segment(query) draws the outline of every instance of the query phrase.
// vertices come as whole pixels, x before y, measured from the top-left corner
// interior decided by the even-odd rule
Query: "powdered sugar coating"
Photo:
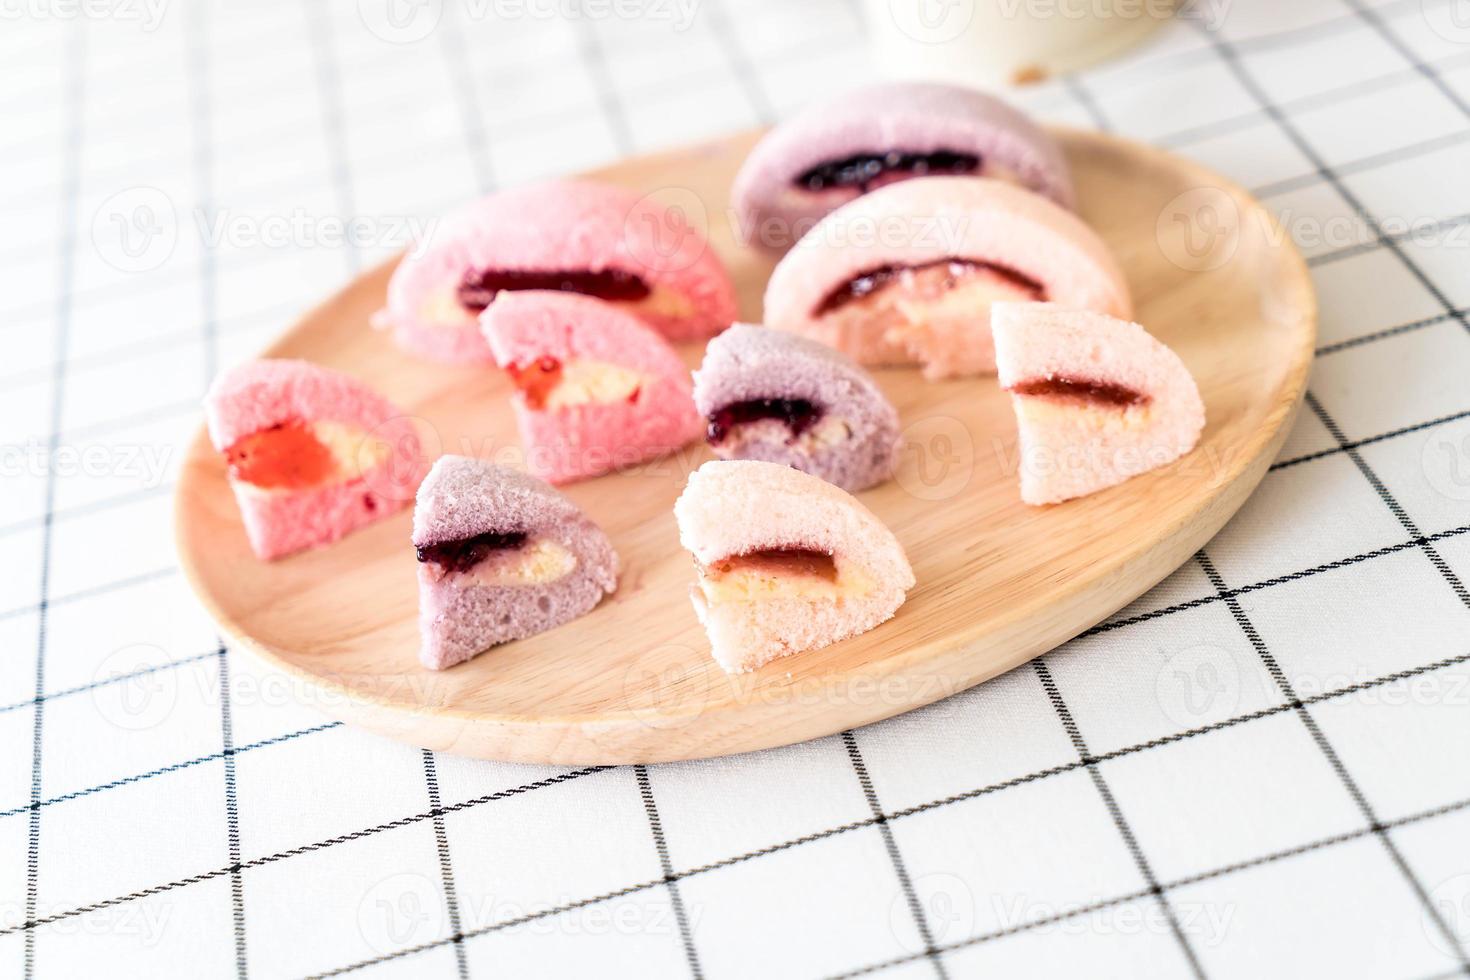
[[[783,331],[739,323],[709,343],[703,363],[694,374],[694,400],[699,413],[705,417],[735,402],[764,399],[801,399],[817,405],[827,419],[841,420],[849,433],[847,440],[810,448],[782,435],[741,441],[735,450],[722,443],[711,447],[723,458],[759,459],[791,466],[815,475],[852,493],[889,479],[895,466],[899,440],[899,415],[870,375],[845,355],[823,344]]]
[[[832,209],[831,197],[807,195],[800,205],[790,191],[795,177],[822,163],[859,154],[895,151],[923,154],[945,151],[975,154],[992,174],[997,166],[1015,175],[1023,185],[1070,209],[1075,203],[1069,168],[1056,141],[1021,112],[991,95],[962,87],[928,83],[899,82],[864,87],[814,105],[773,129],[755,147],[734,180],[732,198],[744,237],[757,245],[771,238],[760,230],[773,220],[783,229],[807,228]],[[786,247],[790,242],[766,241],[769,246]]]
[[[707,337],[727,327],[737,315],[734,288],[722,264],[701,233],[680,215],[629,189],[589,181],[555,180],[501,191],[483,198],[442,220],[422,247],[405,256],[389,282],[386,308],[374,319],[377,325],[394,328],[395,338],[408,350],[429,358],[448,361],[489,361],[491,354],[469,313],[462,328],[424,321],[420,311],[430,295],[460,281],[467,270],[568,271],[618,270],[637,275],[652,287],[663,286],[689,302],[689,315],[646,314],[643,319],[664,335],[677,340]]]

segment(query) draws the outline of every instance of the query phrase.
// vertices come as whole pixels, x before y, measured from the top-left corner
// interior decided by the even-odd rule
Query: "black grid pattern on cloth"
[[[243,754],[339,728],[330,722],[237,745],[230,696],[230,656],[220,647],[127,675],[47,693],[47,613],[57,607],[173,574],[173,569],[153,569],[69,594],[52,595],[50,573],[52,533],[59,522],[139,500],[137,492],[65,509],[55,507],[54,478],[47,481],[44,516],[0,527],[0,537],[40,529],[42,536],[39,600],[0,611],[0,619],[34,613],[38,622],[34,697],[0,707],[0,713],[30,709],[34,716],[29,804],[0,812],[0,820],[28,818],[25,920],[0,934],[24,933],[24,975],[39,975],[34,940],[36,928],[208,881],[228,880],[238,975],[249,975],[244,885],[252,870],[426,821],[432,828],[452,932],[447,938],[342,966],[328,975],[342,974],[451,944],[460,976],[469,976],[463,947],[474,938],[659,887],[668,889],[690,975],[703,976],[698,940],[679,897],[679,883],[864,828],[876,828],[924,943],[921,952],[856,968],[843,976],[870,975],[917,960],[928,960],[942,977],[947,953],[1004,938],[1127,902],[1150,899],[1169,909],[1169,892],[1366,838],[1378,840],[1470,973],[1470,959],[1395,844],[1394,831],[1470,809],[1470,797],[1383,820],[1312,716],[1312,708],[1359,692],[1401,683],[1470,662],[1470,651],[1317,694],[1298,696],[1240,602],[1241,596],[1409,550],[1421,553],[1447,589],[1470,606],[1465,586],[1435,546],[1470,532],[1470,524],[1425,532],[1357,450],[1464,419],[1469,409],[1351,441],[1313,394],[1307,407],[1333,437],[1335,447],[1277,462],[1273,469],[1299,466],[1345,454],[1405,532],[1402,542],[1253,583],[1230,586],[1204,550],[1195,559],[1214,589],[1213,594],[1136,616],[1116,618],[1087,632],[1096,635],[1212,603],[1222,603],[1281,689],[1283,703],[1094,755],[1042,659],[1032,665],[1078,757],[1073,761],[898,809],[884,809],[853,734],[841,738],[871,815],[694,867],[680,867],[668,846],[664,821],[646,767],[632,767],[662,875],[466,931],[461,926],[447,816],[571,782],[604,770],[602,766],[571,770],[447,805],[441,799],[436,756],[426,750],[421,757],[428,809],[353,831],[242,861],[236,762]],[[934,940],[890,825],[921,813],[1070,773],[1086,771],[1148,886],[1042,918],[949,942]],[[1287,713],[1297,716],[1363,815],[1363,827],[1171,880],[1158,880],[1098,765]],[[40,843],[47,807],[220,760],[225,782],[224,863],[213,869],[44,915],[37,906]],[[44,796],[43,722],[47,703],[148,674],[216,659],[220,691],[220,751],[50,797]],[[1452,321],[1468,331],[1465,308],[1457,307],[1403,248],[1399,237],[1385,234],[1340,178],[1455,144],[1465,134],[1454,134],[1337,166],[1329,164],[1292,122],[1292,104],[1274,102],[1250,71],[1247,55],[1366,25],[1404,56],[1406,73],[1427,79],[1470,118],[1466,103],[1440,76],[1447,63],[1422,60],[1394,30],[1393,18],[1419,5],[1399,1],[1372,7],[1345,0],[1346,13],[1314,27],[1231,43],[1210,36],[1209,47],[1260,104],[1248,114],[1162,141],[1186,144],[1228,127],[1270,121],[1317,169],[1262,189],[1270,194],[1317,180],[1333,187],[1366,221],[1375,239],[1350,251],[1387,250],[1444,311],[1323,347],[1318,354],[1328,356]],[[51,310],[11,310],[6,323],[49,314],[56,322],[54,358],[46,371],[24,383],[51,384],[49,450],[79,431],[62,428],[68,372],[83,361],[69,358],[69,321],[82,294],[72,289],[82,168],[84,87],[107,80],[87,73],[85,27],[78,26],[66,51],[64,156],[58,299]],[[325,2],[316,2],[306,14],[333,191],[341,214],[355,213],[351,155],[346,144],[341,73]],[[212,101],[202,52],[210,32],[205,14],[192,14],[188,60],[202,212],[210,211]],[[489,135],[467,80],[474,70],[453,32],[443,32],[442,55],[465,101],[457,107],[463,126],[462,140],[482,190],[494,185]],[[620,152],[633,152],[637,144],[593,26],[583,21],[580,56],[600,81],[601,109]],[[758,66],[725,21],[717,33],[725,60],[758,119],[774,117]],[[214,373],[221,325],[215,302],[216,258],[208,248],[191,274],[201,283],[204,380]],[[1108,128],[1107,97],[1113,85],[1074,76],[1062,87],[1096,125]],[[1315,106],[1362,92],[1362,82],[1297,101]],[[1197,976],[1205,972],[1170,913],[1172,933]],[[1157,59],[1156,72],[1185,70],[1199,54]],[[184,415],[196,409],[193,403],[166,406],[163,413]],[[350,249],[344,252],[349,272],[357,270],[360,257]],[[143,344],[107,360],[158,349]],[[1314,259],[1320,265],[1350,254],[1346,250]],[[184,344],[195,338],[177,337],[158,342]],[[716,3],[712,16],[727,17]]]

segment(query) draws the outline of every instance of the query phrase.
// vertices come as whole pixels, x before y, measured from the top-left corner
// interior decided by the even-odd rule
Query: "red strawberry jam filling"
[[[801,577],[813,578],[832,583],[837,582],[838,572],[834,558],[831,554],[811,549],[787,548],[759,550],[718,560],[710,564],[708,570],[716,575],[725,575],[735,572],[774,578]]]
[[[1045,289],[1040,283],[1014,271],[984,261],[955,258],[948,258],[914,265],[885,265],[868,270],[835,288],[822,299],[814,311],[814,316],[822,316],[895,286],[932,291],[947,291],[981,275],[1000,280],[1033,301],[1045,301]]]
[[[821,417],[822,411],[810,401],[802,399],[754,399],[732,403],[708,414],[707,440],[712,444],[719,444],[737,427],[753,422],[766,419],[775,419],[785,424],[793,437],[798,437]]]
[[[417,560],[421,563],[433,563],[444,573],[468,571],[493,554],[521,548],[529,538],[525,532],[487,532],[467,538],[445,541],[416,547]]]
[[[595,272],[587,270],[471,270],[466,271],[457,289],[457,299],[469,312],[478,313],[488,307],[498,292],[505,290],[548,290],[578,293],[609,301],[635,302],[647,298],[652,291],[646,281],[638,275],[616,269],[607,269]]]
[[[927,175],[953,175],[976,173],[982,165],[978,155],[944,150],[922,153],[914,153],[895,150],[882,153],[862,153],[825,161],[799,174],[793,181],[798,188],[813,192],[854,188],[862,194],[884,184]]]
[[[537,410],[543,409],[550,394],[562,381],[562,363],[552,356],[542,356],[532,363],[525,365],[510,365],[507,370],[513,382],[524,396],[528,407]]]
[[[1009,391],[1015,395],[1079,400],[1119,408],[1124,408],[1145,404],[1150,400],[1146,393],[1120,385],[1092,380],[1063,377],[1041,377],[1020,382],[1009,387]]]
[[[329,447],[322,442],[305,422],[294,420],[275,425],[243,437],[227,448],[225,452],[231,478],[265,489],[299,490],[327,483],[339,475],[337,460]]]

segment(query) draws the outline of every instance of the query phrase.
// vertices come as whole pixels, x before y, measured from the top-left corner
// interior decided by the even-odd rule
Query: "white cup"
[[[1134,44],[1174,15],[1176,0],[867,0],[869,31],[876,61],[882,73],[897,79],[937,81],[985,87],[1038,81],[1055,74],[1076,70],[1113,55]]]

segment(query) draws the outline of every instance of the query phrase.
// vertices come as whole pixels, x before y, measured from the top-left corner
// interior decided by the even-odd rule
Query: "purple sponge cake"
[[[430,669],[442,669],[463,662],[497,644],[538,634],[586,614],[617,587],[618,559],[605,533],[564,496],[535,477],[481,460],[452,455],[439,458],[418,490],[412,538],[419,563],[421,662]]]
[[[894,469],[899,438],[899,415],[870,376],[846,356],[821,343],[778,330],[739,323],[709,343],[703,363],[694,376],[694,400],[699,411],[708,421],[707,438],[715,454],[725,459],[754,459],[784,464],[815,475],[851,493],[887,480]]]
[[[994,97],[967,88],[927,83],[890,83],[860,89],[812,107],[771,131],[753,150],[734,181],[732,197],[746,241],[779,249],[787,248],[827,213],[869,191],[900,180],[931,175],[983,176],[1004,179],[1044,195],[1063,207],[1073,207],[1074,195],[1067,164],[1056,141],[1023,114]]]
[[[257,556],[266,560],[330,542],[403,508],[412,498],[427,467],[413,421],[365,384],[347,375],[303,361],[270,359],[246,363],[217,377],[205,399],[208,431],[213,445],[224,456],[249,543]]]
[[[444,220],[427,241],[404,257],[389,282],[386,308],[374,318],[375,325],[392,328],[397,343],[417,355],[445,362],[491,361],[491,356],[476,319],[499,293],[527,289],[564,291],[596,297],[637,316],[671,340],[703,339],[725,329],[735,318],[736,300],[729,276],[701,233],[678,210],[665,208],[629,189],[589,181],[549,181],[488,195]]]
[[[696,614],[708,633],[715,661],[730,674],[752,670],[778,657],[813,650],[870,630],[893,616],[916,581],[901,545],[879,519],[848,493],[809,474],[779,464],[752,460],[707,462],[691,476],[674,509],[681,541],[697,561],[699,580],[691,595]]]

